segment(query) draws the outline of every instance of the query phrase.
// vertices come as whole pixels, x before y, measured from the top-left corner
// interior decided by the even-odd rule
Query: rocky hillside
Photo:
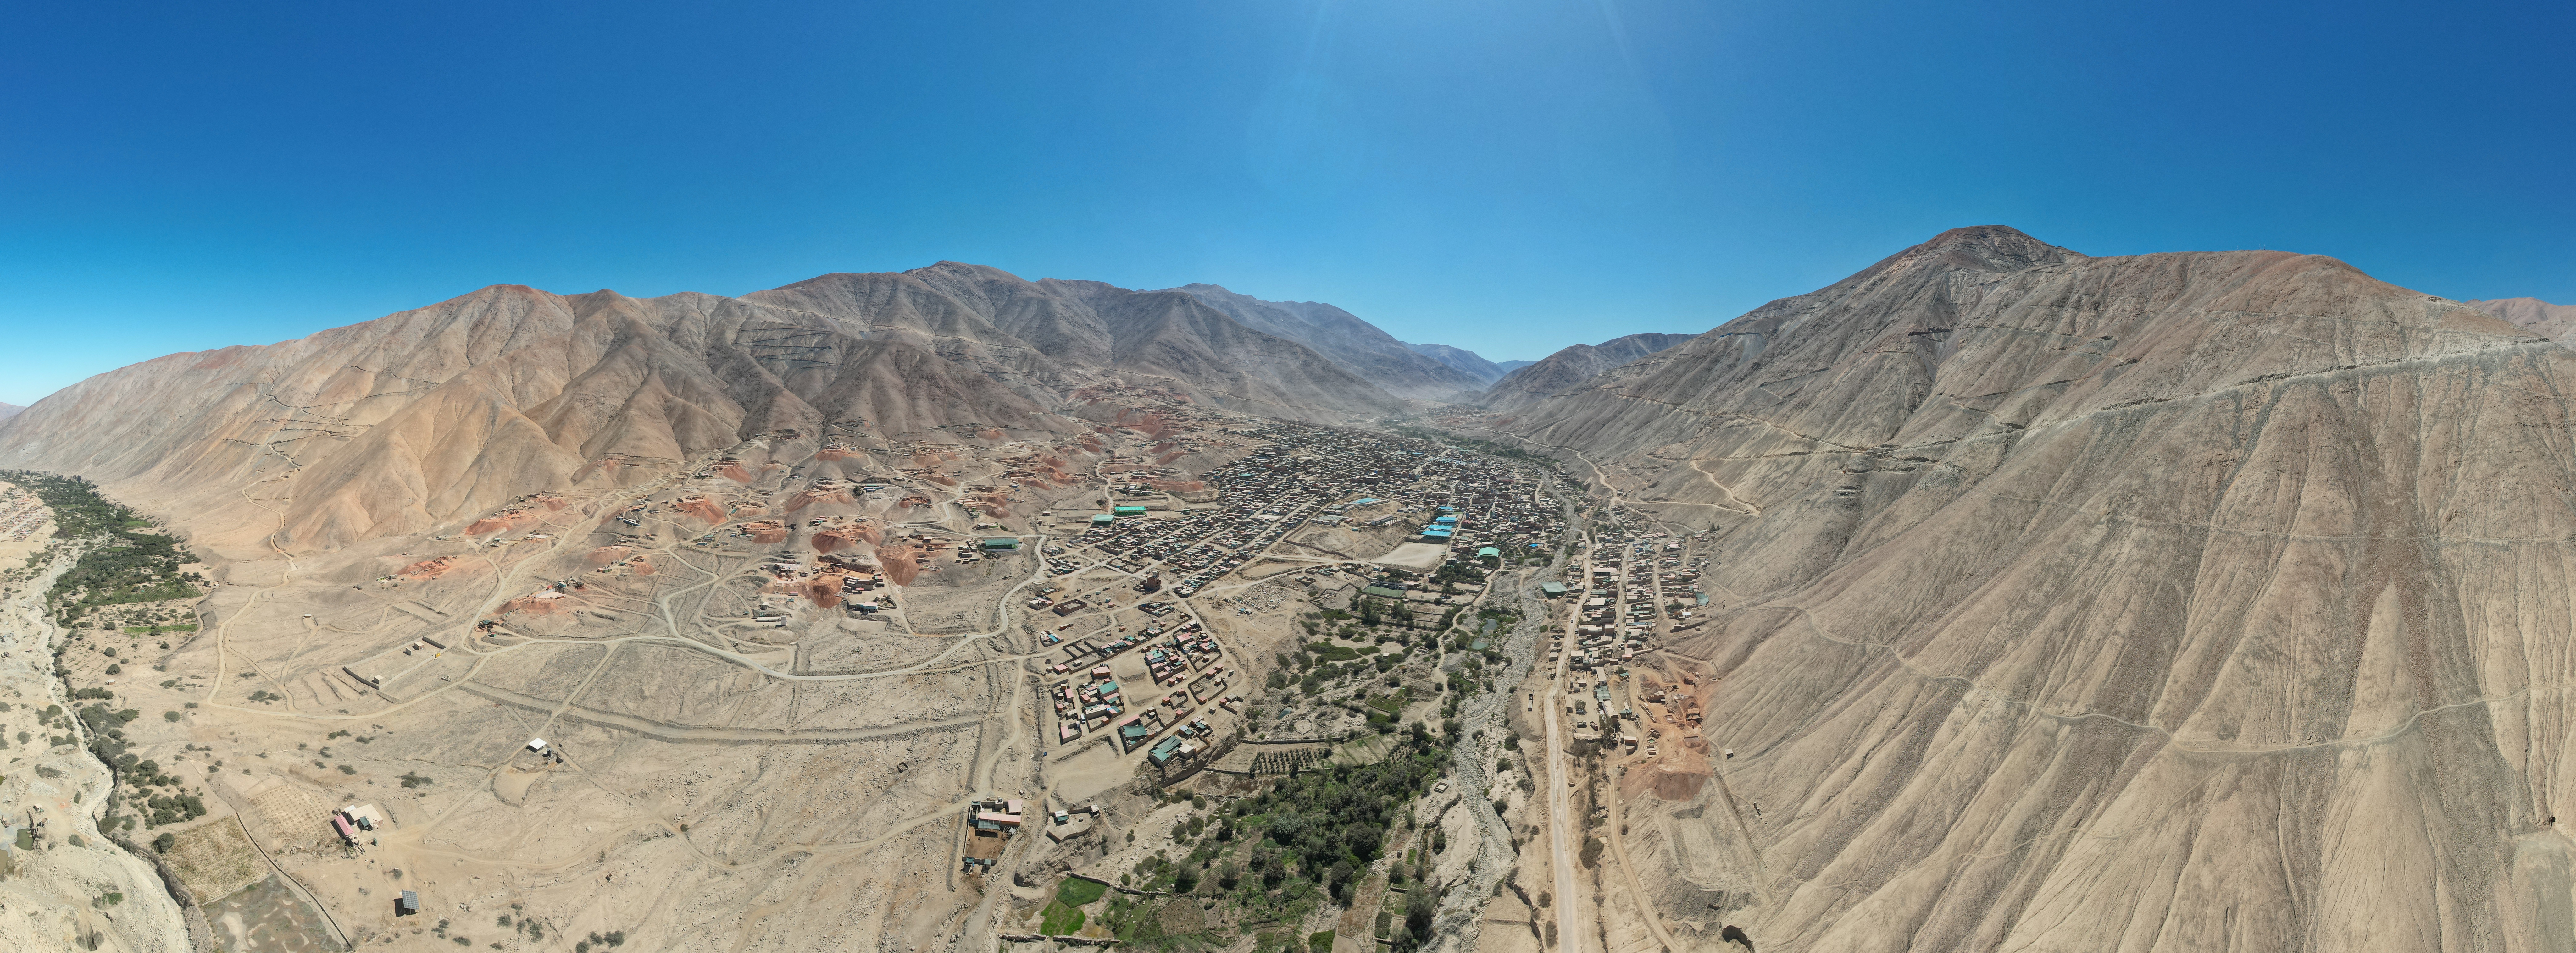
[[[17,405],[0,402],[0,420],[4,420],[17,414],[26,408]]]
[[[1540,360],[1509,371],[1475,401],[1500,410],[1513,410],[1575,390],[1602,373],[1672,347],[1693,337],[1686,334],[1638,333],[1615,338],[1597,345],[1574,344]]]
[[[1627,858],[1649,870],[1663,915],[1740,923],[1765,951],[1939,949],[2317,950],[2517,948],[2565,911],[2576,853],[2555,829],[2559,802],[2576,798],[2576,728],[2557,691],[2576,678],[2576,607],[2560,578],[2576,523],[2576,477],[2562,464],[2576,435],[2562,394],[2576,387],[2576,354],[2469,306],[2384,284],[2334,259],[2266,250],[2091,258],[2001,227],[1952,230],[1819,291],[1778,301],[1497,425],[1574,457],[1666,521],[1710,529],[1723,555],[1707,576],[1715,621],[1683,637],[1675,662],[1711,675],[1705,732],[1720,768],[1629,777]]]
[[[2556,340],[2565,339],[2571,330],[2576,330],[2576,305],[2556,305],[2531,297],[2466,301],[2466,305],[2494,315],[2537,334]]]
[[[1441,399],[1480,385],[1475,376],[1399,341],[1377,327],[1333,305],[1314,302],[1273,302],[1245,296],[1211,284],[1192,284],[1178,288],[1255,331],[1303,343],[1351,373],[1396,395],[1420,399]]]
[[[1499,379],[1515,366],[1521,366],[1532,362],[1522,361],[1499,365],[1485,359],[1473,351],[1442,344],[1430,343],[1407,343],[1403,345],[1417,353],[1434,359],[1477,380],[1482,387]]]
[[[833,274],[737,299],[690,293],[641,300],[606,291],[563,296],[521,286],[493,286],[449,301],[283,343],[171,355],[81,381],[0,424],[0,465],[85,475],[154,510],[182,513],[219,537],[278,528],[282,545],[325,548],[423,529],[536,491],[654,476],[690,457],[778,429],[930,443],[1040,439],[1085,426],[1064,414],[1100,392],[1225,407],[1267,416],[1338,421],[1400,412],[1404,403],[1297,342],[1248,328],[1182,291],[1137,292],[1092,282],[1026,281],[992,268],[945,262],[901,274]],[[243,487],[293,478],[292,499],[276,506],[250,500]]]

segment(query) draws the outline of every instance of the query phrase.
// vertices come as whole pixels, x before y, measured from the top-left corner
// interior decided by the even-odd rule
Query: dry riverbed
[[[0,734],[8,744],[0,753],[0,871],[0,950],[188,951],[190,945],[181,911],[149,864],[107,841],[96,828],[111,782],[110,771],[79,744],[48,745],[48,741],[77,731],[61,683],[47,670],[54,640],[61,635],[44,617],[43,592],[70,561],[64,557],[31,579],[8,584],[14,591],[0,597],[0,699],[8,708],[0,717]],[[38,723],[49,706],[60,706],[50,726]],[[22,555],[7,568],[24,565]]]

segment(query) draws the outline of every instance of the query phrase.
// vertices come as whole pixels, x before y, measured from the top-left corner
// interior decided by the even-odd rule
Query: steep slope
[[[0,402],[0,420],[4,420],[17,414],[25,409],[24,407],[17,405]]]
[[[1506,373],[1536,363],[1535,361],[1525,360],[1511,360],[1511,361],[1496,362],[1495,366]]]
[[[912,332],[861,338],[836,318],[696,293],[638,300],[607,292],[565,297],[520,286],[493,286],[446,302],[282,343],[171,355],[84,380],[0,424],[0,465],[84,474],[154,509],[184,512],[212,545],[263,538],[275,528],[279,546],[329,548],[469,518],[524,494],[669,470],[691,457],[781,428],[816,433],[839,421],[881,437],[951,441],[945,430],[994,428],[1031,437],[1072,431],[1076,424],[926,348],[938,342]]]
[[[1615,338],[1597,345],[1576,344],[1504,375],[1477,399],[1479,403],[1500,410],[1510,410],[1574,390],[1604,372],[1674,346],[1693,337],[1685,334],[1640,333]]]
[[[1212,308],[1195,295],[1177,290],[1138,292],[1099,283],[1049,279],[1038,284],[1044,290],[1084,303],[1110,330],[1113,368],[1188,391],[1197,399],[1246,412],[1295,419],[1316,419],[1315,407],[1350,415],[1371,416],[1401,412],[1403,405],[1396,397],[1297,341],[1256,330]]]
[[[2384,284],[2330,258],[2264,251],[2089,258],[1996,226],[1948,232],[1820,291],[1775,302],[1495,426],[1563,451],[1662,518],[1713,530],[1712,624],[1681,636],[1662,664],[1701,672],[1707,719],[1691,736],[1732,757],[1632,769],[1623,778],[1626,862],[1640,869],[1667,927],[1706,938],[1723,922],[1766,950],[2542,950],[2562,942],[2575,855],[2555,816],[2576,794],[2576,722],[2562,690],[2576,683],[2576,611],[2565,580],[2576,523],[2570,408],[2576,355],[2467,306]]]
[[[1417,353],[1435,360],[1476,380],[1480,386],[1487,386],[1504,376],[1511,368],[1488,361],[1472,351],[1443,344],[1429,343],[1404,343],[1405,347]],[[1512,362],[1515,367],[1532,362]]]
[[[1273,302],[1242,295],[1212,284],[1191,284],[1178,288],[1251,329],[1307,345],[1353,374],[1395,395],[1424,399],[1439,399],[1482,385],[1473,375],[1419,352],[1371,324],[1333,305],[1313,302]]]
[[[831,317],[865,329],[866,335],[909,340],[1041,401],[1055,402],[1084,387],[1108,384],[1167,388],[1203,402],[1300,420],[1377,416],[1401,409],[1396,398],[1295,340],[1243,324],[1179,291],[1134,291],[1096,282],[1049,279],[1032,282],[992,267],[945,261],[903,273],[835,274],[745,296],[744,300]],[[1177,323],[1155,321],[1151,315],[1179,317]]]
[[[2504,319],[2531,332],[2556,340],[2566,338],[2571,330],[2576,330],[2576,305],[2556,305],[2530,297],[2467,301],[2463,304]]]

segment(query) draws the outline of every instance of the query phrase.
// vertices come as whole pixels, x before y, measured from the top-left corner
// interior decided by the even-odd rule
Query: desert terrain
[[[1953,230],[1819,291],[1774,302],[1698,336],[1634,335],[1489,377],[1438,362],[1328,306],[1257,301],[1209,286],[1146,293],[948,263],[897,275],[834,275],[739,299],[486,292],[294,342],[163,359],[86,382],[0,424],[0,534],[31,527],[11,559],[12,638],[54,658],[10,676],[12,739],[9,797],[50,800],[19,863],[80,864],[81,891],[10,895],[28,930],[137,949],[1052,950],[1099,947],[1323,953],[1491,950],[2557,949],[2576,899],[2556,818],[2566,612],[2570,355],[2529,306],[2489,310],[2389,286],[2331,259],[2267,251],[2092,258],[1999,226]]]

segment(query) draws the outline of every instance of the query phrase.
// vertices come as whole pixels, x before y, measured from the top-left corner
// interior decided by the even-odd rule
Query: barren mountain
[[[2334,259],[2266,250],[2090,258],[1999,226],[1952,230],[1821,290],[1776,302],[1490,426],[1559,449],[1664,521],[1712,530],[1711,624],[1685,634],[1659,667],[1698,674],[1705,725],[1619,778],[1628,831],[1611,846],[1646,893],[1652,928],[1711,941],[1722,923],[1771,950],[2553,950],[2576,906],[2576,848],[2556,825],[2560,802],[2576,799],[2576,726],[2560,692],[2576,681],[2576,611],[2563,578],[2576,530],[2568,392],[2576,387],[2576,355],[2477,309],[2379,282]]]
[[[0,402],[0,420],[4,420],[17,414],[25,409],[24,407],[17,405]]]
[[[637,300],[606,291],[563,297],[520,286],[495,286],[435,305],[278,344],[171,355],[81,381],[0,425],[0,465],[82,474],[147,503],[191,513],[190,525],[218,539],[252,539],[280,527],[279,546],[328,548],[451,522],[534,491],[640,478],[757,434],[846,422],[878,438],[937,438],[950,427],[1035,437],[1070,431],[1076,425],[925,347],[960,339],[901,334],[861,337],[833,317],[698,293]],[[254,501],[243,488],[293,477],[292,500]]]
[[[1524,407],[1533,402],[1572,391],[1602,373],[1691,339],[1689,334],[1638,333],[1615,338],[1597,345],[1577,344],[1508,372],[1479,397],[1478,402],[1501,411]]]
[[[1178,288],[1246,326],[1263,333],[1301,342],[1354,374],[1397,395],[1422,399],[1441,399],[1480,385],[1474,375],[1400,342],[1373,325],[1333,305],[1314,302],[1271,302],[1236,293],[1215,284],[1192,284]]]
[[[1181,292],[1135,292],[1091,282],[1027,282],[994,269],[948,262],[902,274],[834,274],[736,299],[690,293],[640,300],[605,291],[569,296],[499,285],[431,306],[278,344],[171,355],[84,380],[0,425],[0,465],[88,475],[150,505],[184,506],[221,538],[250,538],[282,524],[279,545],[326,548],[434,526],[527,493],[632,478],[775,429],[817,433],[830,424],[875,439],[954,441],[989,430],[997,440],[1066,433],[1080,424],[1050,410],[1088,388],[1147,388],[1164,398],[1300,419],[1395,413],[1402,403],[1295,342],[1248,329]],[[240,487],[295,474],[300,486],[279,513],[242,496]]]
[[[825,315],[859,326],[868,336],[905,338],[1041,400],[1106,380],[1166,386],[1199,400],[1264,415],[1300,419],[1381,415],[1402,409],[1397,398],[1296,340],[1233,320],[1185,291],[1132,291],[1097,282],[1048,279],[1033,283],[991,267],[952,262],[900,273],[834,274],[746,296],[744,300]]]
[[[2466,305],[2497,316],[2534,333],[2556,340],[2566,338],[2571,330],[2576,330],[2576,305],[2556,305],[2530,297],[2465,301]]]
[[[1486,360],[1473,351],[1442,344],[1430,343],[1407,343],[1403,345],[1417,353],[1434,359],[1477,380],[1482,387],[1499,379],[1511,369]],[[1532,362],[1513,362],[1515,367]]]

